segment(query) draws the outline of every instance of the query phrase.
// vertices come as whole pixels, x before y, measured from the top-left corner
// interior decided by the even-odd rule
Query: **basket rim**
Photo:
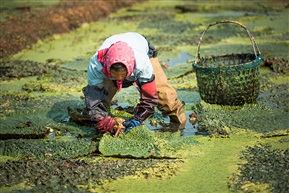
[[[244,67],[249,66],[254,67],[260,65],[261,61],[264,57],[262,54],[259,54],[257,58],[248,62],[234,65],[216,66],[215,67],[211,66],[206,66],[198,65],[202,59],[212,58],[226,56],[246,55],[254,55],[255,57],[255,54],[251,53],[233,53],[229,54],[213,55],[202,57],[201,59],[197,59],[197,60],[192,62],[192,66],[195,68],[200,69],[227,69],[231,68]],[[251,64],[253,61],[254,65]]]

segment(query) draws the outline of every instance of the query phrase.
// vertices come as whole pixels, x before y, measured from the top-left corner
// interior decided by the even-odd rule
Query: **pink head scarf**
[[[113,64],[117,63],[121,63],[125,65],[128,73],[127,74],[126,78],[128,78],[132,74],[135,63],[135,59],[133,50],[132,49],[127,43],[120,41],[118,41],[110,46],[109,48],[103,49],[98,51],[98,61],[103,64],[103,73],[109,77],[110,78],[112,78],[110,73],[110,69]],[[118,80],[117,83],[118,92],[121,90],[122,86],[123,80]]]

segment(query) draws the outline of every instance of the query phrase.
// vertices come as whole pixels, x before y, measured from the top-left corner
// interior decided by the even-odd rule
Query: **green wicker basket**
[[[263,55],[261,54],[252,34],[248,31],[246,27],[237,21],[225,20],[214,22],[207,26],[200,38],[197,49],[196,58],[192,65],[196,73],[197,81],[201,97],[206,103],[225,105],[242,105],[245,103],[254,103],[258,97],[260,84],[259,81],[259,70]],[[226,54],[204,57],[200,58],[200,47],[202,39],[207,30],[212,26],[221,23],[231,23],[236,24],[245,29],[249,36],[253,46],[254,53],[240,53]]]

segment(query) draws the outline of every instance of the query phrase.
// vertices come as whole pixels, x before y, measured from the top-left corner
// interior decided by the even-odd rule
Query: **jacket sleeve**
[[[108,116],[108,114],[107,110],[104,105],[103,102],[107,100],[108,92],[107,90],[103,88],[101,89],[94,85],[88,85],[82,89],[85,99],[86,111],[87,111],[91,121],[99,121],[98,119],[99,115],[100,117],[104,117]]]
[[[153,80],[149,82],[139,84],[140,90],[140,96],[141,94],[140,102],[137,106],[135,110],[134,117],[134,119],[138,120],[139,122],[143,122],[144,120],[148,118],[154,114],[154,109],[158,103],[158,98],[155,81],[153,77]]]
[[[102,71],[103,71],[103,67],[101,63],[99,62],[97,58],[98,56],[96,53],[90,60],[87,70],[87,76],[88,84],[91,85],[103,86],[103,80],[105,77],[105,76]]]

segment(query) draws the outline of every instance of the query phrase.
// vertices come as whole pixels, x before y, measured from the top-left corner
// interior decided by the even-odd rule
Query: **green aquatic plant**
[[[199,143],[192,137],[181,137],[179,132],[154,132],[150,130],[144,126],[140,126],[133,129],[125,135],[122,131],[118,137],[114,137],[108,134],[104,134],[100,141],[99,146],[99,151],[105,156],[120,156],[124,157],[129,156],[140,158],[156,157],[161,158],[166,158],[164,157],[173,158],[179,158],[183,157],[182,150],[185,148],[191,147]]]
[[[246,162],[239,167],[239,173],[234,175],[230,184],[229,185],[231,189],[235,191],[240,190],[243,192],[263,192],[263,191],[275,193],[284,192],[288,192],[289,188],[288,184],[289,174],[289,147],[285,150],[275,149],[269,144],[257,145],[252,147],[248,147],[243,153],[241,159],[244,159]]]
[[[75,96],[71,95],[63,94],[60,93],[56,95],[45,95],[44,93],[38,94],[31,93],[25,92],[13,92],[7,91],[9,92],[4,92],[0,94],[0,118],[3,119],[9,117],[15,116],[16,115],[33,113],[37,112],[42,113],[47,111],[51,112],[49,115],[53,114],[52,112],[56,113],[62,112],[66,112],[66,108],[69,106],[75,106],[80,107],[84,105],[82,100],[80,100],[79,96]],[[77,100],[71,100],[75,98]]]
[[[289,87],[288,76],[284,75],[279,76],[281,74],[270,71],[269,73],[265,72],[261,75],[260,80],[261,85],[260,88],[260,94],[257,99],[258,103],[261,104],[269,106],[273,108],[276,108],[289,112],[289,102],[288,97],[289,99]]]
[[[29,187],[29,192],[44,192],[67,191],[67,190],[75,192],[90,192],[90,190],[103,185],[103,181],[110,181],[128,176],[134,175],[141,176],[147,179],[155,177],[161,179],[165,178],[165,176],[174,176],[179,167],[183,162],[182,160],[174,159],[142,159],[136,160],[132,159],[112,160],[104,160],[92,158],[84,160],[79,159],[75,160],[65,159],[61,160],[57,159],[45,160],[22,159],[15,161],[10,160],[5,163],[0,163],[0,187],[4,190],[10,188],[12,189],[14,185],[24,182],[26,188]],[[20,192],[25,192],[22,188]]]
[[[7,140],[0,140],[0,148],[1,156],[9,156],[21,158],[47,159],[58,158],[74,158],[92,153],[96,150],[97,143],[92,141],[87,141],[74,139],[70,140],[53,140],[21,139],[11,139]]]
[[[24,61],[18,60],[11,61],[1,60],[0,63],[0,80],[7,80],[17,78],[21,78],[29,76],[35,76],[50,73],[59,69],[59,66],[56,65],[46,64],[41,63],[29,60]]]
[[[134,115],[127,112],[124,110],[118,110],[114,108],[109,108],[109,110],[112,116],[117,117],[122,117],[126,119],[132,118],[133,116]]]
[[[104,39],[110,35],[130,30],[137,31],[145,36],[158,49],[160,62],[172,60],[181,52],[195,53],[195,49],[201,32],[206,24],[225,18],[237,20],[243,23],[250,28],[261,50],[266,56],[287,58],[288,42],[284,41],[288,37],[288,30],[285,24],[288,19],[288,7],[280,2],[261,1],[257,3],[252,1],[249,6],[235,1],[223,3],[214,2],[164,1],[151,1],[130,9],[125,9],[99,22],[86,24],[77,30],[63,35],[54,35],[52,39],[42,40],[34,47],[21,53],[14,57],[24,60],[31,59],[45,63],[48,59],[51,64],[58,60],[66,61],[60,64],[60,70],[18,80],[14,78],[1,84],[0,105],[1,123],[9,123],[11,131],[17,127],[21,130],[31,129],[37,125],[40,129],[44,129],[48,126],[54,130],[53,135],[49,135],[47,140],[71,141],[100,140],[95,128],[69,122],[66,110],[67,106],[82,108],[84,103],[79,98],[81,85],[86,83],[85,76],[85,71],[90,58]],[[69,190],[76,192],[160,192],[164,191],[181,192],[231,192],[226,185],[228,179],[240,163],[239,152],[247,145],[254,145],[256,140],[261,141],[275,140],[288,134],[288,130],[283,129],[286,122],[285,115],[280,109],[275,111],[280,117],[272,114],[271,108],[261,110],[256,106],[256,113],[263,113],[265,117],[260,116],[248,118],[244,117],[248,109],[244,110],[242,114],[240,109],[216,109],[206,117],[204,111],[198,118],[201,127],[208,126],[217,136],[231,134],[229,139],[211,138],[200,136],[192,136],[202,141],[201,145],[184,148],[195,155],[185,159],[179,171],[175,163],[180,164],[182,160],[174,159],[125,159],[96,156],[87,162],[87,155],[81,157],[85,162],[78,160],[44,159],[40,160],[30,159],[15,161],[7,161],[7,155],[0,167],[0,191],[8,192],[14,189],[4,189],[19,184],[32,189],[27,192],[65,192]],[[245,47],[251,52],[251,46],[244,46],[244,33],[236,32],[231,28],[225,27],[214,30],[203,39],[204,43],[201,50],[203,54],[219,54],[223,52],[238,52]],[[280,81],[274,78],[276,74],[270,71],[267,77],[261,80],[262,86],[258,104],[269,105],[274,108],[285,107],[288,111],[288,86],[286,86],[286,78],[282,79],[283,83],[271,84],[271,82]],[[196,103],[200,98],[196,84],[195,74],[191,73],[186,76],[180,76],[188,69],[178,66],[174,69],[171,65],[171,70],[165,70],[171,85],[177,89],[180,99],[190,105]],[[175,136],[169,133],[153,133],[147,140],[158,140],[156,146],[164,152],[174,151],[172,144],[180,145],[185,141],[179,140],[179,132]],[[114,97],[124,109],[128,105],[135,105],[138,95],[130,89],[124,89]],[[273,130],[265,133],[262,137],[254,132],[238,129],[243,135],[238,133],[231,133],[231,126],[253,128]],[[124,117],[128,119],[134,115],[111,110],[112,114]],[[2,91],[14,89],[16,84],[18,93],[6,95]],[[263,190],[270,189],[271,185],[259,183]],[[149,156],[156,152],[158,157],[161,153],[150,148]],[[178,149],[176,154],[185,157],[185,153]],[[273,70],[284,73],[285,71],[276,66]],[[123,180],[111,181],[130,175],[132,176]],[[108,141],[119,140],[107,135]],[[232,191],[242,191],[251,185],[246,184],[242,189]],[[191,106],[186,105],[184,110],[191,111]],[[159,21],[153,21],[154,17],[159,18],[165,25]],[[128,147],[135,143],[130,138]],[[106,186],[98,185],[107,180]],[[37,113],[42,119],[34,119]],[[283,143],[288,145],[288,140],[283,139]],[[46,158],[54,158],[49,153]],[[99,157],[104,158],[98,164]],[[257,124],[262,119],[263,125]],[[26,192],[20,187],[19,192]],[[173,177],[167,180],[164,176]],[[186,138],[190,144],[191,138]],[[124,144],[118,141],[114,144]],[[271,121],[276,117],[277,122]],[[276,9],[277,5],[283,9]],[[85,58],[81,62],[78,58]],[[166,138],[167,134],[173,138]],[[158,167],[151,167],[154,163]],[[191,64],[186,64],[189,69]],[[21,86],[17,85],[21,80]],[[100,188],[95,191],[94,187]],[[258,182],[253,183],[258,186]]]
[[[34,139],[45,138],[48,134],[52,134],[54,137],[64,136],[68,134],[82,138],[93,138],[99,134],[93,126],[88,124],[78,125],[72,122],[68,122],[70,118],[67,115],[59,113],[60,117],[59,118],[55,112],[54,116],[56,116],[54,120],[48,117],[47,118],[47,113],[41,113],[39,112],[35,114],[23,114],[17,117],[12,117],[5,119],[1,120],[0,139],[19,139],[17,138]]]
[[[71,70],[67,69],[62,69],[60,70],[45,76],[38,76],[37,80],[26,83],[23,85],[22,89],[29,92],[36,91],[46,92],[49,91],[55,91],[53,92],[65,90],[66,91],[75,91],[73,92],[80,91],[86,84],[86,76],[84,71]]]
[[[36,126],[36,128],[31,121],[28,121],[24,122],[18,122],[15,126],[15,128],[8,127],[4,127],[4,123],[0,131],[0,140],[7,139],[17,139],[21,138],[32,139],[45,138],[50,132],[51,131],[50,128],[46,127],[40,127]]]
[[[145,16],[147,19],[140,23],[138,27],[141,29],[146,28],[155,28],[157,25],[159,31],[162,32],[174,34],[179,34],[185,33],[198,26],[198,24],[194,24],[190,22],[176,21],[173,14],[166,11],[158,11],[160,12],[149,14],[145,14]]]
[[[203,101],[199,101],[194,105],[193,110],[198,114],[199,127],[198,129],[202,131],[207,131],[211,134],[224,130],[225,127],[234,128],[239,128],[252,130],[257,132],[264,133],[271,132],[277,130],[284,130],[289,129],[288,112],[283,111],[279,109],[274,109],[267,106],[256,104],[246,104],[242,106],[224,106],[213,104],[209,104]]]

